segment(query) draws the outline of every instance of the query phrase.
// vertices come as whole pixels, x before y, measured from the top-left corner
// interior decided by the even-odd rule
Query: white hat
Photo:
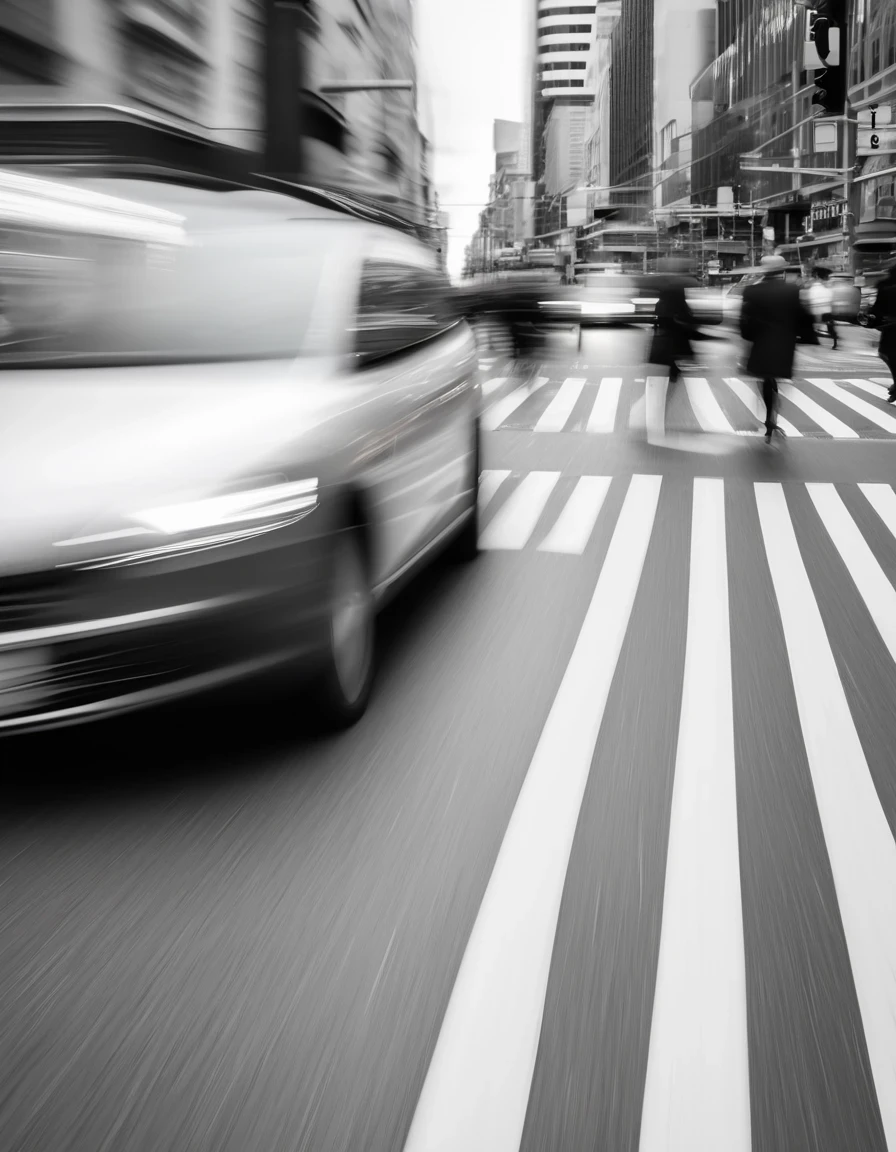
[[[783,256],[775,254],[762,257],[760,262],[760,266],[763,270],[768,272],[781,270],[787,266],[787,261]]]

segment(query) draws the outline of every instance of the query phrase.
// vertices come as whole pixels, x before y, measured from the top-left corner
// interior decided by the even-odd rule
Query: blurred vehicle
[[[583,327],[620,324],[653,322],[658,297],[655,282],[650,276],[607,272],[603,273],[587,273],[579,277],[576,295],[580,322]]]
[[[277,670],[286,708],[312,699],[334,727],[354,722],[366,707],[374,669],[375,613],[419,567],[449,546],[458,559],[476,555],[480,392],[472,332],[453,307],[447,281],[429,248],[396,231],[286,196],[258,190],[208,190],[140,180],[85,180],[66,186],[0,172],[0,205],[15,205],[0,252],[0,283],[11,334],[0,348],[0,437],[0,733],[93,720]]]
[[[699,325],[717,325],[722,323],[724,318],[723,297],[722,291],[717,288],[690,288],[685,291],[688,303]]]

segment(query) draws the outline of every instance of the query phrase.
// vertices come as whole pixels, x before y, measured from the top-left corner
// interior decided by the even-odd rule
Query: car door
[[[459,503],[464,486],[464,464],[468,461],[475,404],[475,348],[465,324],[450,312],[441,280],[411,242],[406,246],[392,241],[368,253],[362,265],[355,344],[358,369],[376,396],[376,406],[391,427],[392,447],[388,473],[376,477],[376,491],[389,568],[394,573],[407,563],[444,527]]]

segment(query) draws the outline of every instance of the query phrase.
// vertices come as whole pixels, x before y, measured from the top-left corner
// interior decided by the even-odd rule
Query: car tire
[[[474,445],[471,468],[472,468],[471,485],[472,498],[470,512],[461,529],[453,542],[451,549],[451,559],[458,563],[469,563],[476,559],[479,554],[479,494],[481,467],[481,434],[478,419],[474,425],[473,433]]]
[[[375,638],[375,605],[370,583],[369,564],[362,533],[356,526],[335,533],[332,552],[328,599],[324,625],[324,656],[314,688],[315,701],[319,709],[318,718],[326,729],[338,730],[350,727],[364,714],[370,697],[374,676]]]

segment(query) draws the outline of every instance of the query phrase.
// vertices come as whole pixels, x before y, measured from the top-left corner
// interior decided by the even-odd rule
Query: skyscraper
[[[643,204],[646,211],[652,204],[651,180],[653,163],[654,95],[654,0],[622,0],[619,22],[614,31],[612,41],[610,89],[610,183],[615,186],[638,184],[644,186],[644,192],[622,191],[614,194],[611,200],[622,204]]]
[[[582,176],[584,166],[585,112],[594,99],[594,90],[587,85],[587,66],[593,39],[597,1],[563,4],[556,0],[536,0],[535,56],[533,82],[533,123],[532,164],[533,175],[543,188],[537,227],[546,228],[546,218],[559,225],[559,212],[554,217],[546,208],[557,207],[550,202]]]

